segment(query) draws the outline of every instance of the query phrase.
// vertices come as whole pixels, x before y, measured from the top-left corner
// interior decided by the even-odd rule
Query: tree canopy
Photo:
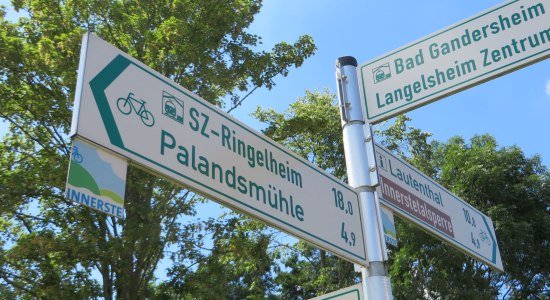
[[[0,144],[0,228],[0,292],[22,298],[83,298],[94,297],[134,299],[154,296],[154,273],[161,259],[171,259],[176,264],[194,265],[205,257],[198,232],[210,223],[188,223],[181,220],[194,214],[194,204],[199,197],[180,187],[130,166],[126,194],[126,220],[117,220],[66,201],[63,194],[70,146],[68,137],[82,35],[87,31],[93,32],[122,50],[213,103],[231,111],[259,87],[271,88],[275,83],[275,76],[286,76],[291,68],[300,66],[316,49],[311,37],[303,35],[295,43],[280,42],[270,51],[258,51],[260,37],[248,32],[248,28],[261,8],[263,2],[252,0],[215,1],[170,0],[162,1],[78,1],[14,0],[11,5],[23,15],[15,22],[6,19],[6,8],[0,8],[0,118],[11,126]]]
[[[401,115],[393,123],[377,127],[377,140],[463,199],[489,216],[493,221],[503,261],[505,272],[497,272],[422,231],[413,225],[396,218],[399,243],[397,248],[390,246],[389,270],[395,299],[530,299],[549,298],[550,267],[550,250],[548,246],[550,235],[550,172],[542,163],[539,156],[527,157],[517,146],[499,147],[495,139],[488,134],[474,136],[468,141],[460,137],[455,137],[446,142],[430,141],[430,134],[410,126],[408,117]],[[342,148],[340,121],[334,95],[317,92],[306,92],[305,96],[294,102],[284,114],[269,110],[258,109],[255,115],[269,126],[263,132],[344,179],[345,165]],[[284,262],[289,271],[279,273],[277,278],[282,284],[283,295],[289,295],[293,298],[323,294],[343,287],[339,283],[345,282],[348,287],[358,276],[352,272],[323,273],[340,264],[346,264],[349,271],[352,265],[332,256],[307,247],[297,246],[302,250],[289,256]],[[335,260],[328,269],[322,262],[326,260],[326,255]],[[303,287],[304,280],[315,284]],[[327,282],[334,282],[327,290]]]

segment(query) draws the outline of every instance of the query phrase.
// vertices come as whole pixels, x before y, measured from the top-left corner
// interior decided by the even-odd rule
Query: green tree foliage
[[[458,252],[434,238],[403,222],[399,222],[398,231],[401,245],[394,253],[391,272],[395,295],[400,298],[421,297],[452,299],[474,298],[479,299],[523,299],[549,298],[548,284],[550,277],[549,258],[550,250],[548,246],[550,234],[550,190],[548,186],[550,174],[537,155],[528,159],[517,146],[500,148],[494,138],[489,135],[473,136],[469,142],[457,136],[444,143],[433,142],[428,146],[434,149],[430,160],[418,155],[411,155],[410,159],[425,173],[430,174],[451,191],[489,216],[493,221],[503,261],[505,272],[497,272],[469,257]]]
[[[260,121],[267,124],[267,128],[263,130],[263,133],[315,164],[321,168],[327,170],[335,176],[341,178],[346,176],[345,162],[341,132],[340,119],[338,115],[338,110],[334,102],[334,96],[327,91],[323,93],[306,91],[306,95],[290,105],[287,113],[278,113],[272,109],[264,110],[258,108],[253,115]]]
[[[256,51],[261,38],[246,31],[263,4],[259,0],[203,1],[184,0],[136,1],[101,0],[82,1],[14,0],[11,4],[24,15],[15,23],[4,18],[7,10],[0,8],[0,119],[10,124],[9,132],[0,145],[0,292],[22,298],[78,298],[95,297],[133,299],[152,296],[155,291],[151,284],[159,261],[165,257],[169,248],[178,248],[178,254],[169,256],[179,264],[193,264],[206,256],[196,246],[196,225],[184,223],[181,216],[194,215],[194,194],[132,166],[129,170],[126,198],[127,220],[117,220],[66,201],[63,196],[69,152],[68,134],[76,81],[76,73],[83,32],[91,31],[163,74],[215,104],[230,110],[238,106],[251,92],[260,87],[272,88],[276,75],[286,75],[291,67],[298,67],[315,51],[311,37],[301,36],[293,45],[282,41],[270,51]],[[92,277],[92,270],[100,273],[101,282]]]
[[[236,214],[231,214],[220,220],[207,220],[203,227],[210,230],[204,234],[212,240],[212,245],[204,244],[200,247],[208,252],[206,257],[198,263],[196,270],[191,271],[188,265],[180,264],[175,265],[169,270],[173,274],[171,283],[163,286],[163,294],[189,299],[264,299],[275,292],[275,286],[272,272],[277,254],[272,248],[273,240],[276,236],[272,231],[266,230],[266,226],[262,223]]]
[[[308,299],[350,286],[358,282],[359,278],[355,272],[352,264],[302,241],[301,241],[283,251],[282,262],[282,267],[279,266],[275,282],[280,286],[282,299]]]
[[[286,112],[280,113],[271,109],[267,110],[257,109],[254,116],[269,126],[262,132],[278,142],[336,176],[345,179],[346,173],[340,120],[338,108],[335,104],[335,96],[327,92],[316,92],[306,91],[305,96],[292,103]],[[358,276],[353,270],[352,264],[303,242],[299,242],[282,253],[282,267],[278,269],[276,281],[280,286],[282,299],[307,299],[352,285],[358,280]]]
[[[391,124],[377,127],[377,140],[449,189],[454,193],[486,214],[493,220],[504,265],[505,272],[497,272],[452,248],[407,222],[396,218],[399,243],[397,248],[390,247],[390,258],[389,265],[395,299],[550,299],[549,285],[550,279],[550,243],[550,173],[538,156],[527,158],[518,147],[499,147],[491,135],[474,136],[468,143],[463,138],[455,137],[444,143],[435,141],[428,142],[430,135],[406,124],[411,120],[401,115]],[[306,92],[306,96],[291,105],[287,113],[278,113],[271,110],[258,110],[255,116],[268,124],[265,133],[325,168],[334,171],[337,176],[343,177],[345,171],[341,144],[339,114],[332,94]],[[276,280],[281,285],[282,295],[287,295],[291,298],[303,299],[341,288],[340,282],[345,282],[348,287],[357,277],[351,272],[332,272],[340,262],[336,257],[330,264],[322,264],[325,253],[300,243],[283,258],[285,268],[278,273]]]

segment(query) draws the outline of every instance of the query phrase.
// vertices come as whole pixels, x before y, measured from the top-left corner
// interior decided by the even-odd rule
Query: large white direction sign
[[[436,182],[396,156],[382,146],[375,144],[375,152],[380,183],[377,192],[382,203],[391,208],[394,212],[420,226],[432,234],[446,241],[458,249],[478,259],[499,270],[504,270],[492,222],[490,218],[450,192]]]
[[[358,70],[361,93],[369,123],[376,123],[396,115],[426,104],[528,65],[550,57],[550,0],[535,1],[527,0],[519,0],[505,3],[419,40],[364,64]]]
[[[84,38],[72,133],[82,137],[122,155],[134,162],[231,207],[258,218],[295,236],[301,238],[358,264],[365,265],[366,255],[359,202],[357,193],[347,185],[237,120],[95,36],[88,33]]]

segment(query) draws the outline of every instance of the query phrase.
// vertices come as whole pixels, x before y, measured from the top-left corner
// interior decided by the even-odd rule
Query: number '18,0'
[[[333,188],[332,189],[332,190],[334,198],[335,207],[339,208],[340,210],[345,211],[347,215],[348,214],[353,215],[353,206],[351,202],[347,200],[347,207],[345,207],[345,205],[342,192]]]

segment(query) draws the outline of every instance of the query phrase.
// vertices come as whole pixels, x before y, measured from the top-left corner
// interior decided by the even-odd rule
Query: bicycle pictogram
[[[142,99],[138,99],[134,98],[134,95],[131,91],[126,98],[120,97],[117,101],[117,107],[121,113],[125,115],[129,115],[133,111],[140,117],[143,124],[149,127],[153,126],[155,122],[153,114],[145,108],[146,101]],[[137,108],[135,107],[137,103]]]
[[[78,148],[77,146],[73,146],[72,156],[71,154],[71,156],[73,161],[75,161],[77,163],[82,163],[83,161],[83,156],[78,152]]]

